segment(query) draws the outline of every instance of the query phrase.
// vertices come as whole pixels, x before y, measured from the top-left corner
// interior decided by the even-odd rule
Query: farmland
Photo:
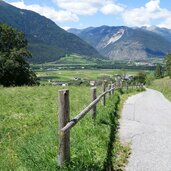
[[[63,81],[68,81],[75,80],[75,78],[79,78],[82,80],[99,80],[97,79],[103,80],[109,78],[114,78],[115,74],[127,74],[134,75],[138,73],[140,71],[136,70],[124,70],[110,69],[92,70],[87,70],[84,69],[80,70],[49,70],[37,71],[37,75],[41,82],[47,82],[48,80]]]

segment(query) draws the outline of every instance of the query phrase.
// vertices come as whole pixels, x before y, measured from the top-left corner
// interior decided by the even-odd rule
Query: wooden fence
[[[61,90],[59,91],[58,102],[58,112],[59,132],[59,143],[58,160],[58,164],[61,166],[63,166],[65,162],[71,161],[70,160],[70,129],[76,125],[91,109],[92,111],[92,119],[95,120],[96,118],[96,106],[99,101],[102,100],[102,103],[105,107],[106,101],[106,95],[107,93],[110,97],[113,94],[115,89],[114,84],[109,84],[106,88],[106,84],[104,83],[103,82],[102,89],[102,94],[101,94],[97,97],[96,91],[96,87],[92,87],[91,89],[92,93],[92,102],[82,111],[76,116],[72,119],[70,121],[70,111],[69,94],[69,90],[65,89],[66,90]],[[128,84],[126,84],[126,90],[128,90]],[[123,87],[118,87],[121,88]]]

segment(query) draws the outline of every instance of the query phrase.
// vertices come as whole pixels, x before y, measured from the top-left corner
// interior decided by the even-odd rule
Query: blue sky
[[[4,0],[7,2],[17,7],[34,11],[49,18],[55,22],[56,24],[65,29],[70,28],[84,28],[92,26],[96,27],[103,25],[118,26],[123,25],[134,27],[149,26],[157,25],[156,26],[169,28],[171,29],[171,0]]]

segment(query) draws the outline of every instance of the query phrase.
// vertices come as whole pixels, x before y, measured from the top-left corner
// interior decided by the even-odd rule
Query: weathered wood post
[[[128,85],[128,81],[126,81],[126,90],[128,93],[128,87],[129,89]]]
[[[141,87],[143,90],[144,85],[142,82]]]
[[[105,92],[106,90],[106,83],[107,82],[103,81],[102,88],[102,92]],[[102,99],[102,105],[105,106],[106,104],[106,96],[104,95]]]
[[[131,85],[132,83],[132,91],[134,88],[134,83],[132,81]]]
[[[58,114],[59,132],[59,147],[58,160],[58,164],[61,166],[63,166],[65,162],[71,161],[70,160],[70,131],[66,132],[67,133],[62,133],[61,130],[69,121],[70,119],[69,113],[70,113],[69,94],[69,90],[61,90],[59,91],[58,102]]]
[[[96,91],[96,87],[92,87],[91,89],[92,91],[92,101],[93,101],[97,98]],[[92,109],[92,117],[94,121],[96,118],[96,104]]]
[[[112,96],[114,93],[114,84],[111,84],[111,88],[113,89],[112,92]]]
[[[120,88],[122,91],[123,85],[123,80],[121,78],[120,84]]]
[[[112,89],[111,88],[111,84],[108,84],[108,90]],[[109,93],[109,98],[111,95],[111,90]]]

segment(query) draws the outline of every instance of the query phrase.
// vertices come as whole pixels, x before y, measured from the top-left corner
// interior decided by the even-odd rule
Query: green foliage
[[[168,54],[165,59],[166,61],[166,68],[167,74],[171,79],[171,54]]]
[[[15,86],[28,85],[32,85],[37,83],[37,78],[35,74],[30,70],[29,64],[25,61],[24,57],[29,57],[31,56],[29,52],[26,47],[27,43],[25,39],[24,40],[24,35],[20,32],[18,32],[14,29],[6,25],[0,24],[0,84],[6,86],[11,86],[11,85]]]
[[[155,78],[158,78],[156,79],[161,78],[163,77],[163,73],[162,68],[160,64],[157,64],[154,74]]]
[[[90,58],[89,56],[89,58],[85,56],[83,56],[76,54],[69,54],[71,55],[66,55],[66,56],[59,59],[56,63],[61,64],[78,64],[91,65],[95,65],[96,63],[97,62],[98,62],[96,58]]]
[[[146,78],[146,85],[150,85],[152,82],[153,80],[154,82],[155,76],[154,78],[154,73],[147,73]]]
[[[138,73],[135,77],[134,75],[134,80],[133,81],[135,84],[140,83],[145,84],[146,82],[146,73],[143,71],[142,71],[138,72]]]

